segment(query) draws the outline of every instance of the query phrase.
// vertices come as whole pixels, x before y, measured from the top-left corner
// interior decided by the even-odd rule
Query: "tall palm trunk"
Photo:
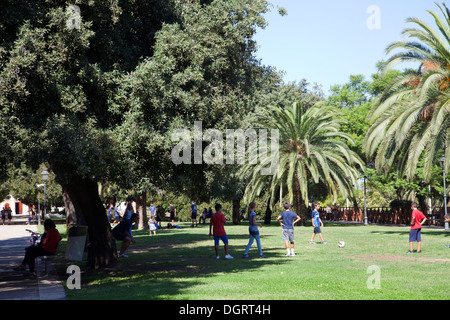
[[[241,222],[240,208],[240,204],[241,198],[236,198],[232,200],[232,220],[234,225],[239,225]]]
[[[301,219],[300,224],[304,227],[308,218],[307,213],[307,207],[305,203],[305,201],[302,196],[300,185],[298,178],[297,172],[296,171],[294,175],[293,188],[293,211],[299,215]]]
[[[271,221],[272,211],[270,206],[271,198],[270,196],[267,201],[265,216],[264,220],[264,224],[269,225],[270,225]]]

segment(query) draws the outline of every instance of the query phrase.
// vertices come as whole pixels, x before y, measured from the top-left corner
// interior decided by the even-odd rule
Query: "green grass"
[[[191,229],[185,222],[182,229],[158,230],[157,236],[149,236],[148,231],[140,230],[134,232],[137,243],[131,245],[128,252],[129,258],[121,259],[118,267],[112,270],[92,271],[82,267],[81,290],[66,290],[67,299],[123,299],[244,300],[269,299],[273,300],[348,299],[387,299],[441,299],[448,300],[450,296],[448,269],[450,261],[450,249],[443,246],[450,243],[450,233],[439,229],[423,228],[422,233],[422,254],[407,254],[409,227],[348,225],[325,223],[322,233],[328,244],[309,245],[312,227],[296,227],[295,232],[296,257],[285,257],[284,243],[281,238],[281,227],[273,222],[271,226],[264,226],[260,231],[263,250],[267,258],[259,260],[255,242],[250,252],[251,259],[241,259],[242,254],[248,241],[248,226],[244,224],[239,226],[227,225],[226,229],[230,243],[230,254],[236,258],[232,260],[223,259],[223,244],[219,245],[222,259],[216,261],[212,239],[208,239],[208,224]],[[369,289],[367,283],[371,273],[367,272],[369,266],[377,266],[380,271],[380,289]],[[60,259],[57,268],[63,281],[68,263]],[[340,239],[346,242],[346,248],[338,248],[337,243]]]

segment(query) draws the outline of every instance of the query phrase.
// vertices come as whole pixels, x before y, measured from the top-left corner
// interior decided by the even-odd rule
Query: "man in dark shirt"
[[[125,219],[118,224],[112,231],[113,236],[118,240],[123,242],[122,243],[121,248],[119,253],[119,257],[122,257],[127,258],[128,256],[124,254],[131,242],[135,243],[136,242],[134,238],[130,235],[129,231],[131,228],[132,224],[137,222],[138,220],[138,216],[135,212],[131,215],[131,219]]]

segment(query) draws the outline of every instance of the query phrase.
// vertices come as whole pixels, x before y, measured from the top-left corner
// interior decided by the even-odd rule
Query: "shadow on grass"
[[[425,234],[428,236],[437,237],[443,237],[441,236],[449,237],[450,235],[450,231],[431,229],[423,228],[421,231],[422,235]],[[410,234],[410,229],[408,228],[404,228],[404,230],[389,230],[391,231],[383,230],[375,230],[370,232],[370,233],[375,234],[398,235],[402,235],[406,236]]]
[[[193,228],[185,227],[181,229],[169,229],[157,230],[157,236],[149,236],[149,230],[134,230],[133,234],[137,242],[131,245],[127,251],[128,258],[119,258],[119,266],[106,270],[90,270],[81,265],[81,285],[83,290],[65,290],[69,299],[173,299],[194,286],[201,285],[208,282],[208,278],[226,274],[236,275],[243,271],[250,272],[269,265],[280,266],[287,261],[280,249],[272,248],[263,248],[266,258],[259,258],[255,242],[249,254],[255,258],[245,259],[241,258],[249,237],[246,233],[247,227],[244,223],[239,229],[235,230],[226,227],[229,237],[229,253],[235,255],[234,259],[225,259],[224,246],[221,241],[219,247],[220,260],[215,259],[214,239],[208,237],[209,225],[205,225]],[[61,279],[66,280],[68,275],[64,273],[67,267],[68,263],[60,260],[55,262]],[[117,242],[118,249],[121,243]],[[262,228],[270,228],[269,225]]]
[[[232,226],[228,224],[225,228],[229,236],[230,253],[236,258],[229,260],[224,259],[224,248],[221,241],[219,246],[220,260],[215,260],[214,243],[213,239],[208,237],[209,229],[209,224],[202,224],[191,229],[187,223],[182,223],[183,229],[169,229],[157,230],[156,236],[149,236],[149,230],[133,230],[137,243],[131,245],[127,252],[129,258],[120,259],[118,267],[105,270],[90,270],[79,264],[82,270],[81,279],[82,290],[66,290],[67,297],[74,300],[91,299],[119,300],[130,299],[136,300],[145,299],[202,299],[212,290],[220,291],[222,287],[227,288],[235,286],[246,286],[249,274],[261,272],[272,267],[282,268],[296,257],[288,258],[284,257],[284,250],[281,238],[281,227],[275,221],[270,225],[263,225],[261,231],[263,243],[263,250],[266,258],[259,260],[255,242],[250,252],[252,259],[245,259],[241,257],[248,240],[248,221],[238,226]],[[409,233],[409,228],[387,228],[367,229],[367,233],[374,234],[393,234],[405,236]],[[59,259],[55,261],[61,279],[65,281],[68,276],[65,272],[69,262]],[[361,228],[361,224],[349,224],[323,221],[327,228],[348,228],[357,227]],[[439,237],[450,234],[442,230],[424,228],[423,232],[428,236]],[[311,226],[310,221],[306,226],[301,228],[307,228]],[[276,238],[279,244],[273,244]],[[118,249],[121,242],[117,242]],[[214,280],[216,276],[220,281]]]

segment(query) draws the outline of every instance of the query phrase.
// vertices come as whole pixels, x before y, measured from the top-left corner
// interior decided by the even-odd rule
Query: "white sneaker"
[[[284,255],[287,257],[292,256],[290,255],[292,254],[288,253]]]
[[[235,259],[230,255],[228,254],[224,257],[227,259]]]
[[[119,257],[124,258],[128,258],[128,256],[124,254],[120,254]]]
[[[219,260],[220,258],[220,256],[216,256],[216,259]]]

